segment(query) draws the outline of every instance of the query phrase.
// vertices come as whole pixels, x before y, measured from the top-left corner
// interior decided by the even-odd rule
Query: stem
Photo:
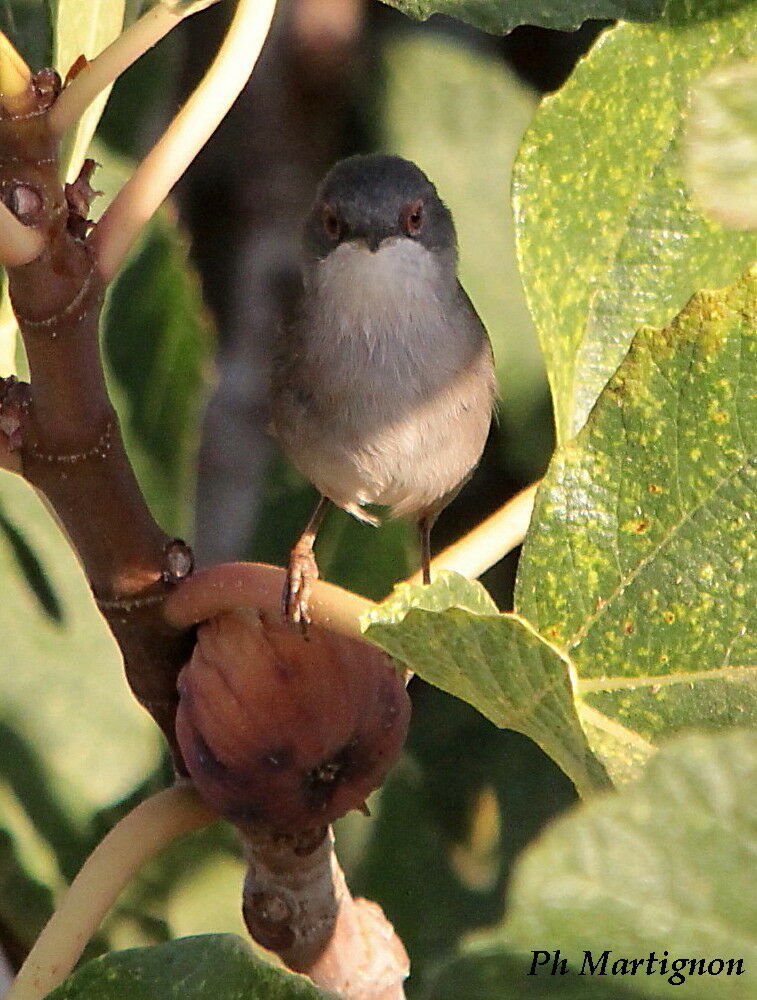
[[[275,0],[239,0],[236,12],[225,40],[215,60],[200,84],[159,141],[143,161],[103,215],[91,238],[98,261],[98,268],[105,281],[110,280],[118,269],[143,226],[157,209],[228,111],[251,74],[267,36],[275,7]]]
[[[28,66],[4,33],[0,32],[0,99],[21,97],[28,90],[31,80],[31,72]]]
[[[191,785],[180,784],[161,791],[144,801],[117,823],[89,856],[29,954],[4,1000],[40,1000],[65,979],[74,967],[84,948],[125,885],[141,866],[175,838],[208,825],[219,818],[199,797]]]
[[[128,28],[81,71],[63,91],[48,115],[49,128],[53,135],[60,137],[77,121],[96,97],[109,86],[132,64],[159,41],[184,18],[219,1],[208,0],[204,3],[193,5],[189,10],[181,11],[162,3],[152,9]]]
[[[281,596],[286,574],[282,568],[256,563],[231,563],[217,565],[198,571],[170,592],[163,606],[164,619],[175,628],[186,629],[224,611],[237,609],[244,603],[246,595],[254,595],[255,608],[264,615],[276,619],[281,615]],[[313,586],[310,608],[313,623],[352,638],[363,638],[359,623],[360,617],[373,606],[373,602],[324,581],[315,580]]]
[[[29,263],[41,254],[45,246],[45,239],[42,233],[37,229],[23,225],[4,204],[0,201],[0,265],[13,267]]]
[[[450,570],[470,578],[477,578],[507,555],[524,540],[527,533],[539,483],[533,484],[512,498],[497,511],[458,541],[445,549],[431,561],[431,571]],[[421,583],[421,575],[419,571],[408,578],[408,583]]]

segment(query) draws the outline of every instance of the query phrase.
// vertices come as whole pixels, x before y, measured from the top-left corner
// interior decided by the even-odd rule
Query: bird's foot
[[[310,622],[309,601],[313,582],[318,579],[319,573],[315,557],[311,546],[302,546],[298,543],[291,550],[286,578],[282,594],[282,610],[285,620],[299,624],[305,633]]]

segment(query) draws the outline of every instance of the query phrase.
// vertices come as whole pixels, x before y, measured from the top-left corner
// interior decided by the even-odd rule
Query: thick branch
[[[262,945],[277,952],[290,968],[307,974],[317,985],[337,993],[347,1000],[404,1000],[403,983],[409,972],[409,961],[402,943],[378,906],[364,899],[352,899],[333,849],[333,835],[330,829],[299,839],[250,834],[246,838],[249,867],[244,889],[243,912],[250,934]]]

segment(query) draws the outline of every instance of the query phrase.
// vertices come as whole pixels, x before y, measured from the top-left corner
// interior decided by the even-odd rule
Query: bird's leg
[[[430,535],[432,527],[436,519],[436,515],[427,513],[418,520],[418,527],[421,549],[421,563],[423,584],[426,585],[431,582],[430,569],[431,554],[430,543]]]
[[[301,624],[303,631],[310,622],[308,603],[313,581],[317,579],[319,574],[313,550],[315,539],[330,502],[327,497],[321,496],[304,530],[290,552],[287,574],[282,596],[282,611],[286,620]]]

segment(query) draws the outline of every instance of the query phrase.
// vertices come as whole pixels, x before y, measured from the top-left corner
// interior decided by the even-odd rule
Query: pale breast
[[[324,494],[346,509],[368,502],[386,504],[399,514],[411,514],[426,509],[465,479],[480,457],[490,422],[493,393],[491,352],[483,326],[453,277],[443,275],[432,255],[419,245],[403,239],[372,253],[354,244],[345,244],[318,265],[310,280],[305,309],[276,363],[272,406],[274,430],[295,466]]]

